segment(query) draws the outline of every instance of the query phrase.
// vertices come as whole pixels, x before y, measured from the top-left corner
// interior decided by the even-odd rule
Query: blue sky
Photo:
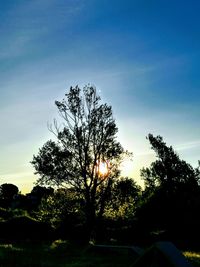
[[[53,136],[47,130],[47,122],[51,122],[57,115],[57,111],[53,101],[62,99],[69,87],[77,85],[83,86],[89,83],[95,85],[101,96],[103,101],[112,105],[114,114],[119,130],[119,139],[125,148],[133,152],[134,156],[131,166],[127,164],[125,173],[139,180],[139,169],[143,166],[148,166],[154,157],[145,138],[150,133],[163,136],[165,141],[173,146],[183,159],[196,166],[200,153],[200,130],[199,123],[200,111],[199,107],[200,99],[200,67],[200,2],[196,0],[185,1],[171,0],[139,0],[125,1],[109,0],[31,0],[0,1],[0,118],[1,124],[0,145],[1,149],[0,158],[0,183],[9,182],[16,184],[24,192],[30,190],[36,180],[30,162],[33,156],[44,143]]]

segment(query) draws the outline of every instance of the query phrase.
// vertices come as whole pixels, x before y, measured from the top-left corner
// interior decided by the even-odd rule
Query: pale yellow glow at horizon
[[[133,172],[133,161],[128,159],[126,160],[124,160],[121,164],[120,168],[123,174],[123,176],[130,176]]]

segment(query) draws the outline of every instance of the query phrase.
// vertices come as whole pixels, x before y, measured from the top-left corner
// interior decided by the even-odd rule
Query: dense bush
[[[8,210],[4,208],[0,207],[0,216],[1,220],[6,220],[12,216],[12,211]]]
[[[14,217],[6,221],[0,223],[0,237],[4,239],[4,238],[14,240],[16,239],[21,240],[28,239],[35,240],[39,240],[51,238],[52,234],[52,232],[50,228],[47,224],[40,222],[30,217],[26,216],[20,216],[18,217]]]

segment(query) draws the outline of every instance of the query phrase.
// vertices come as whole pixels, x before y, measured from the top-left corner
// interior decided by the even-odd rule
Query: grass
[[[183,255],[191,262],[194,267],[196,267],[200,266],[200,252],[185,251],[184,253],[183,251]]]
[[[24,243],[8,243],[0,244],[0,267],[4,266],[9,267],[26,267],[51,267],[55,266],[60,267],[114,267],[131,266],[134,261],[133,256],[129,254],[127,250],[119,251],[117,250],[109,251],[109,253],[105,253],[95,251],[89,246],[80,246],[72,244],[66,241],[58,240],[50,244],[44,243],[46,244],[32,244],[28,242]]]
[[[20,267],[54,267],[52,266],[61,267],[117,267],[132,266],[135,260],[134,256],[130,254],[129,250],[124,249],[102,250],[96,250],[91,246],[76,245],[64,240],[56,240],[51,243],[33,243],[27,242],[19,243],[21,242],[13,243],[4,243],[0,244],[0,267]],[[200,253],[196,252],[186,251],[182,254],[191,262],[194,267],[200,267]]]

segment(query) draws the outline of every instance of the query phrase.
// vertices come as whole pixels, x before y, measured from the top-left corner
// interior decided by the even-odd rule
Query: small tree
[[[38,210],[38,208],[43,198],[47,198],[49,196],[53,194],[54,190],[53,188],[49,187],[48,188],[43,186],[35,185],[37,186],[34,186],[30,193],[29,192],[26,196],[28,201],[27,202],[27,207],[29,210],[30,211],[34,211]]]
[[[76,216],[76,218],[81,217],[80,213],[80,207],[81,201],[80,199],[74,191],[73,193],[73,189],[62,189],[64,188],[56,190],[53,194],[52,194],[47,197],[42,199],[37,216],[37,217],[40,221],[45,222],[49,224],[54,228],[55,228],[59,227],[62,223],[67,221],[68,223],[67,227],[70,227],[69,222],[74,223]],[[70,228],[69,231],[71,230]]]
[[[88,229],[92,231],[95,223],[95,219],[103,214],[106,200],[113,180],[120,175],[119,166],[125,152],[121,145],[116,139],[116,135],[118,131],[112,113],[112,107],[106,104],[100,104],[100,97],[97,95],[96,90],[93,86],[85,86],[82,92],[78,85],[74,88],[70,88],[69,92],[65,96],[65,100],[55,102],[63,122],[62,126],[58,126],[58,122],[54,119],[54,125],[48,128],[54,133],[57,139],[57,142],[51,140],[46,143],[39,151],[38,155],[33,157],[32,163],[36,171],[40,176],[38,184],[60,185],[74,188],[78,194],[82,194],[84,199],[84,207]]]
[[[132,219],[134,215],[139,199],[140,199],[142,190],[140,186],[136,184],[136,183],[132,178],[124,177],[126,178],[121,178],[114,183],[113,185],[109,203],[106,207],[106,215],[108,218],[115,219],[115,220],[120,218],[123,219]]]

